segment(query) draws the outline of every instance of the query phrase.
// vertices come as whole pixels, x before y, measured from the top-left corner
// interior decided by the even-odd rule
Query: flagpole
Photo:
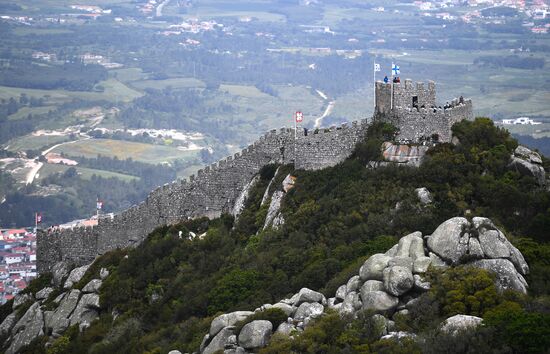
[[[295,134],[295,141],[297,138],[297,113],[294,114],[294,118]]]
[[[376,56],[374,56],[374,64],[372,67],[372,105],[376,110]]]
[[[392,60],[391,75],[391,96],[390,105],[390,109],[393,110],[393,96],[394,86],[393,79],[394,77],[393,72],[394,64]]]

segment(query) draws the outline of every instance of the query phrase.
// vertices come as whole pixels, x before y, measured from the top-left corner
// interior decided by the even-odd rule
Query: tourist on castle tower
[[[387,76],[385,76],[383,80],[385,82],[383,83],[388,83],[389,80]]]

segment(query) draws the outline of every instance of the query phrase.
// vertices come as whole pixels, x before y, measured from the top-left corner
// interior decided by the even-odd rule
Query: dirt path
[[[316,118],[314,128],[320,128],[323,119],[327,116],[331,114],[334,108],[336,101],[330,101],[328,105],[324,112],[320,117]]]
[[[43,163],[42,162],[38,162],[27,174],[25,183],[28,185],[28,184],[32,184],[38,173],[43,165]],[[57,144],[43,151],[42,151],[41,155],[44,156],[59,146],[71,144],[79,141],[86,140],[90,139],[90,137],[86,137],[83,139],[81,139]]]

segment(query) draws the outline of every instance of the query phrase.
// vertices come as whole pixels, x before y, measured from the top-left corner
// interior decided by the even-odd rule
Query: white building
[[[520,118],[512,119],[504,119],[502,120],[502,124],[507,125],[519,125],[517,124],[524,125],[534,125],[543,124],[540,122],[536,122],[531,119],[527,117],[518,117]]]

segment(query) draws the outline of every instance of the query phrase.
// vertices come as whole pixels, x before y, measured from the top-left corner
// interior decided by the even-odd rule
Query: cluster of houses
[[[0,303],[3,304],[7,301],[13,298],[16,294],[25,289],[29,282],[37,276],[36,263],[36,234],[33,228],[21,228],[19,229],[0,229]]]
[[[510,119],[504,119],[500,122],[505,125],[538,125],[542,124],[542,122],[538,122],[531,119],[527,117],[518,117],[520,118]]]

